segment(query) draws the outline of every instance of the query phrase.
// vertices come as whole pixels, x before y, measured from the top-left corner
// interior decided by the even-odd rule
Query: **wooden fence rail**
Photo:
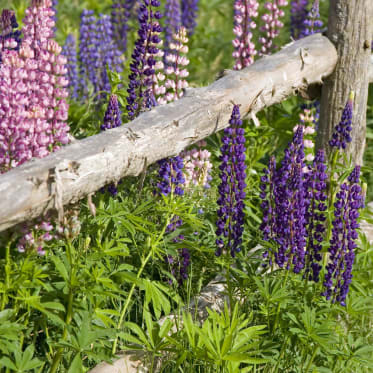
[[[186,96],[177,102],[155,108],[151,112],[147,112],[128,124],[73,143],[43,159],[34,160],[0,176],[0,232],[24,221],[37,217],[49,210],[57,209],[60,213],[65,205],[76,202],[107,184],[116,181],[125,176],[138,175],[149,165],[163,158],[178,154],[188,146],[226,127],[231,113],[232,103],[240,104],[242,114],[252,116],[262,109],[279,102],[301,91],[305,91],[309,85],[322,83],[323,78],[331,74],[337,62],[337,55],[335,47],[325,36],[314,35],[292,43],[276,54],[262,58],[251,66],[241,71],[229,71],[222,77],[207,87],[188,90]]]

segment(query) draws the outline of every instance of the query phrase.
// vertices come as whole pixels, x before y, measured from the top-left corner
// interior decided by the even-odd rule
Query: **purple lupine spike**
[[[80,76],[81,77],[80,86],[82,99],[87,97],[87,83],[90,82],[93,87],[93,91],[97,96],[98,101],[104,98],[104,94],[100,92],[110,92],[111,88],[107,72],[107,66],[111,71],[122,72],[122,64],[121,53],[118,49],[112,35],[113,30],[109,15],[100,14],[97,20],[92,11],[83,10],[81,17],[80,36],[79,57],[81,69],[80,70]]]
[[[104,122],[101,128],[102,131],[113,128],[121,126],[122,122],[121,121],[121,112],[119,106],[118,97],[114,94],[113,93],[110,97],[109,103],[104,117]]]
[[[335,128],[334,134],[333,132],[332,137],[333,138],[329,141],[329,145],[333,148],[334,147],[340,149],[345,149],[348,143],[352,141],[352,138],[350,134],[352,130],[352,122],[353,110],[354,94],[355,93],[351,92],[349,99],[342,113],[342,117],[340,122]]]
[[[153,79],[155,72],[156,59],[153,57],[159,53],[157,46],[161,41],[159,35],[161,28],[158,21],[162,16],[160,12],[156,10],[160,5],[159,0],[142,0],[138,14],[139,25],[138,38],[135,43],[135,47],[132,56],[132,61],[130,65],[131,74],[129,76],[129,83],[127,101],[128,118],[132,120],[138,116],[144,107],[151,107],[156,105],[156,101],[152,91]]]
[[[18,50],[21,43],[21,31],[17,30],[18,29],[18,25],[14,11],[10,10],[4,9],[1,14],[0,19],[0,65],[1,63],[1,55],[4,50]]]
[[[79,56],[78,54],[80,70],[79,72],[80,80],[79,85],[80,93],[79,91],[81,99],[86,99],[88,94],[88,81],[90,81],[94,86],[97,85],[96,81],[95,62],[99,57],[98,53],[95,50],[91,43],[95,39],[96,33],[96,20],[94,16],[94,12],[91,10],[86,10],[84,9],[81,14],[80,28],[79,37]]]
[[[358,237],[357,229],[359,225],[356,220],[359,216],[359,210],[364,204],[364,200],[359,182],[360,174],[360,166],[356,166],[348,178],[348,182],[342,184],[339,191],[336,196],[336,201],[334,204],[334,217],[332,232],[332,237],[330,241],[329,256],[329,262],[326,268],[326,272],[323,285],[325,289],[322,295],[333,302],[338,302],[345,307],[345,301],[352,278],[352,270],[355,254],[354,252],[357,246],[355,241]]]
[[[75,38],[73,34],[69,34],[66,39],[65,43],[62,49],[62,54],[66,57],[67,61],[67,77],[69,81],[68,87],[70,91],[70,96],[75,99],[79,98],[78,97],[79,82],[78,71],[78,63],[76,43]]]
[[[274,190],[276,209],[276,216],[274,229],[275,239],[279,246],[278,251],[273,254],[276,262],[281,268],[292,269],[295,273],[299,273],[304,267],[306,242],[305,238],[306,234],[305,227],[305,213],[306,205],[305,194],[303,184],[303,170],[305,166],[304,159],[303,130],[303,126],[299,126],[292,141],[285,150],[285,155],[280,168],[276,174],[276,184]]]
[[[291,6],[290,29],[292,38],[295,40],[299,39],[304,34],[305,26],[305,22],[307,18],[308,14],[307,8],[308,6],[308,0],[291,0]]]
[[[322,248],[322,243],[325,237],[325,223],[326,218],[325,213],[327,207],[325,202],[327,198],[326,191],[327,186],[326,181],[328,177],[326,173],[325,154],[324,150],[319,150],[317,153],[312,166],[308,167],[308,171],[305,175],[305,180],[304,185],[306,192],[305,198],[306,200],[306,223],[307,239],[306,258],[305,275],[310,280],[317,282],[319,281],[319,275],[321,268],[321,261],[322,257],[320,253]]]
[[[198,11],[199,0],[181,0],[182,21],[182,25],[187,29],[188,35],[193,35],[197,22],[196,22]]]
[[[182,187],[185,182],[185,179],[183,173],[184,163],[183,165],[183,160],[180,156],[176,156],[176,157],[164,159],[158,162],[159,166],[159,177],[160,181],[157,183],[158,192],[166,196],[172,192],[177,195],[183,195],[184,191]]]
[[[319,0],[315,0],[311,8],[310,13],[309,11],[306,18],[304,21],[304,25],[303,30],[300,35],[300,39],[301,38],[318,33],[322,32],[323,23],[320,19],[319,4]]]
[[[166,0],[165,11],[164,15],[165,23],[165,29],[164,27],[165,37],[164,41],[165,43],[165,49],[168,50],[168,46],[173,40],[173,36],[178,32],[181,25],[181,11],[180,0]]]
[[[259,4],[257,0],[235,0],[234,7],[234,27],[233,31],[235,35],[235,38],[232,42],[235,49],[232,55],[235,59],[234,69],[239,70],[250,65],[254,62],[254,57],[257,53],[255,45],[252,41],[252,29],[256,28],[256,24],[252,19],[257,17]]]
[[[131,12],[135,5],[137,0],[113,0],[111,16],[111,21],[113,29],[113,38],[115,39],[118,46],[122,52],[126,52],[127,48],[127,35],[130,28],[128,23],[131,16]]]
[[[221,154],[220,159],[221,163],[219,167],[220,173],[219,197],[217,201],[219,208],[217,212],[218,217],[217,221],[216,238],[217,247],[215,255],[220,256],[224,250],[228,252],[228,250],[233,258],[241,249],[244,219],[245,214],[244,211],[245,186],[246,170],[245,159],[245,132],[242,127],[242,122],[238,105],[234,105],[231,117],[229,122],[230,126],[224,130],[224,135],[222,139],[223,144],[221,148]]]
[[[273,40],[279,35],[281,29],[284,25],[280,18],[284,17],[285,13],[281,8],[286,6],[288,4],[287,0],[272,0],[266,2],[264,6],[268,11],[261,17],[265,24],[259,29],[263,32],[263,36],[259,38],[259,41],[262,45],[260,52],[261,55],[269,54],[277,47],[273,44]]]

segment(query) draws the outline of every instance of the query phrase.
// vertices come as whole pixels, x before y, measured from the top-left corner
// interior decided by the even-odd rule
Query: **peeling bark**
[[[160,159],[178,154],[188,146],[228,126],[228,122],[232,108],[232,102],[239,105],[243,115],[254,114],[264,108],[282,101],[292,95],[305,90],[311,84],[322,83],[323,79],[332,73],[337,61],[336,50],[328,39],[320,35],[314,35],[290,44],[277,53],[263,58],[244,70],[226,72],[223,77],[207,87],[187,90],[186,97],[176,102],[155,108],[150,112],[146,112],[128,124],[73,143],[43,159],[31,161],[0,176],[0,231],[39,216],[49,210],[56,209],[61,212],[62,206],[76,202],[111,182],[117,181],[123,177],[131,175],[135,176],[141,173],[145,164],[149,165]]]

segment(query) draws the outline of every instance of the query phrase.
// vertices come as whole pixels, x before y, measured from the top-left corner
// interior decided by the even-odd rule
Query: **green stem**
[[[314,351],[310,359],[304,372],[307,373],[308,373],[308,372],[311,367],[313,361],[316,355],[319,348],[318,346],[315,346]]]
[[[289,337],[289,335],[285,340],[283,344],[281,349],[280,354],[277,361],[275,366],[274,369],[273,373],[277,373],[280,361],[281,361],[283,353],[284,353]]]
[[[67,308],[67,312],[65,318],[65,326],[63,331],[62,340],[65,341],[68,335],[68,327],[71,323],[73,312],[73,305],[74,295],[73,291],[72,280],[74,276],[74,267],[72,267],[71,272],[69,284],[69,290]],[[55,373],[59,367],[63,354],[64,348],[59,348],[56,353],[53,360],[51,368],[49,373]],[[71,265],[74,262],[72,262],[70,242],[68,242],[67,249],[67,256],[70,260]]]
[[[10,282],[11,261],[10,252],[11,240],[9,240],[6,246],[5,259],[5,276],[4,293],[2,299],[1,306],[1,310],[4,310],[6,305],[7,293],[9,288]]]
[[[279,302],[278,305],[276,313],[276,316],[274,326],[272,332],[273,333],[274,333],[277,327],[279,319],[280,310],[281,306],[281,302]],[[286,273],[284,283],[282,288],[284,289],[286,286],[289,273],[289,270],[286,270]]]
[[[233,305],[233,300],[232,287],[230,271],[230,265],[228,257],[228,255],[227,254],[227,259],[226,276],[226,280],[228,289],[229,305],[230,312],[232,313]]]
[[[124,306],[121,313],[119,321],[117,325],[117,330],[119,330],[122,326],[123,320],[126,314],[126,312],[129,306],[132,296],[137,285],[137,281],[133,283],[131,288]],[[146,265],[152,256],[152,251],[150,251],[146,258],[143,262],[138,273],[137,274],[136,279],[139,279]],[[112,354],[114,355],[116,351],[117,343],[117,337],[116,337],[113,344],[112,350]]]

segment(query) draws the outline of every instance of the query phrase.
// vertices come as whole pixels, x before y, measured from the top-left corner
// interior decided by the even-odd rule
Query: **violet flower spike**
[[[78,70],[78,61],[76,43],[75,38],[73,34],[69,34],[66,39],[64,46],[62,48],[62,52],[61,54],[65,56],[67,60],[67,65],[66,63],[67,71],[67,77],[69,82],[68,87],[70,92],[70,96],[74,99],[78,98],[79,83]]]
[[[111,94],[110,98],[106,112],[105,111],[104,122],[102,126],[101,124],[101,130],[103,131],[121,126],[122,122],[121,121],[121,112],[119,106],[118,98],[115,94]]]
[[[291,12],[290,23],[290,29],[292,38],[295,40],[299,39],[304,34],[305,24],[305,20],[307,19],[308,13],[307,9],[308,5],[308,0],[291,0],[291,7],[290,14]]]
[[[305,167],[304,158],[303,127],[299,125],[292,141],[285,150],[285,155],[280,168],[276,174],[274,192],[276,214],[274,229],[274,238],[279,246],[278,250],[274,253],[275,261],[281,268],[292,269],[295,273],[299,273],[304,267],[305,261],[306,234],[305,225],[305,216],[306,206],[305,193],[303,183],[303,171]]]
[[[115,40],[119,48],[122,52],[126,52],[127,48],[127,35],[130,28],[128,23],[131,16],[131,12],[136,4],[137,0],[113,0],[111,15],[111,21],[113,33],[113,37]]]
[[[190,36],[194,34],[194,31],[197,24],[196,19],[197,19],[198,11],[199,0],[181,0],[182,21],[182,25],[186,28],[187,31]]]
[[[185,183],[185,179],[183,173],[184,163],[183,165],[183,160],[180,156],[176,156],[176,157],[164,159],[158,162],[159,166],[159,172],[158,176],[160,181],[157,184],[158,193],[166,196],[171,193],[173,193],[180,196],[184,194],[183,185]]]
[[[166,0],[164,17],[165,21],[165,29],[164,27],[165,37],[164,41],[165,43],[165,50],[167,51],[170,43],[173,41],[173,36],[178,32],[181,25],[181,11],[180,0]]]
[[[346,149],[348,143],[352,141],[352,138],[350,134],[352,130],[353,103],[354,101],[354,92],[351,92],[349,99],[342,113],[342,117],[340,122],[335,128],[334,134],[333,132],[332,137],[333,138],[329,141],[329,145],[333,148],[342,149]]]
[[[252,29],[256,28],[256,24],[252,19],[257,17],[259,4],[257,0],[235,0],[234,7],[234,26],[233,33],[235,34],[235,38],[232,42],[235,49],[232,55],[235,59],[234,69],[239,70],[250,65],[254,62],[254,58],[257,53],[255,45],[252,41]]]
[[[130,65],[129,86],[127,90],[128,94],[127,99],[128,120],[132,120],[138,116],[143,108],[149,108],[156,105],[156,101],[152,89],[156,61],[154,57],[159,53],[157,46],[161,41],[159,35],[161,31],[161,27],[158,22],[162,16],[159,11],[154,9],[160,6],[159,0],[142,0],[139,10],[138,17],[140,26],[134,50],[132,54],[132,61]]]
[[[317,33],[321,33],[322,31],[323,23],[320,18],[319,5],[319,0],[315,0],[311,8],[310,12],[308,12],[307,16],[303,23],[304,27],[303,26],[303,31],[301,32],[300,37],[301,38]]]
[[[217,248],[215,252],[216,257],[222,255],[223,251],[229,252],[233,258],[241,249],[244,220],[245,215],[244,210],[245,205],[244,200],[246,195],[245,190],[246,186],[245,181],[246,176],[245,153],[245,142],[244,131],[238,105],[234,105],[230,121],[230,126],[224,130],[224,135],[222,139],[223,144],[221,148],[220,165],[220,178],[221,182],[218,188],[219,193],[219,197],[217,201],[219,208],[217,212],[218,217],[217,222],[216,236],[217,236],[216,242]]]
[[[357,220],[359,216],[359,209],[363,207],[364,201],[361,188],[359,184],[360,172],[360,166],[356,166],[348,178],[348,182],[343,183],[340,187],[340,191],[336,194],[336,201],[334,204],[334,214],[335,218],[333,222],[332,237],[330,241],[329,256],[329,262],[326,268],[326,272],[323,284],[325,291],[321,294],[333,303],[338,302],[345,307],[345,301],[352,278],[352,270],[355,256],[356,242],[358,235],[357,230],[359,227]]]

